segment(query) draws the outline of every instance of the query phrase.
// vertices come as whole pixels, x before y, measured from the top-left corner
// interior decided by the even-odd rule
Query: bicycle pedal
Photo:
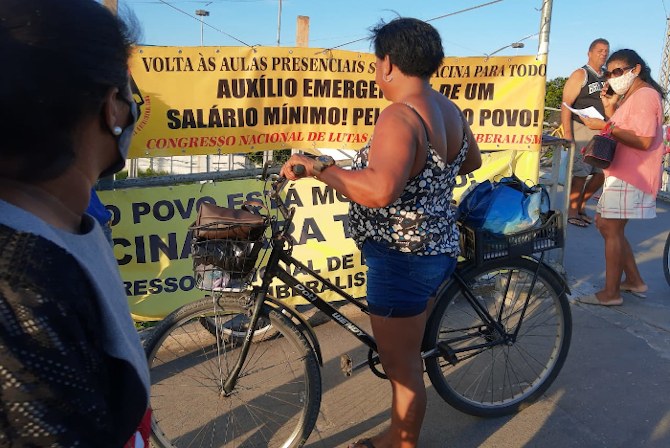
[[[437,343],[437,347],[439,352],[445,359],[448,362],[452,365],[456,365],[458,363],[458,359],[454,351],[445,341]]]
[[[352,375],[353,367],[353,362],[350,356],[346,354],[340,356],[340,367],[344,375],[348,377]]]

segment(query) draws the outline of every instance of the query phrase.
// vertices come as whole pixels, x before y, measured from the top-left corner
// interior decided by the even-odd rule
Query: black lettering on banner
[[[322,187],[318,186],[312,187],[312,205],[333,204],[335,200],[334,196],[335,190],[331,187],[326,185]]]
[[[333,215],[333,218],[334,222],[342,222],[343,232],[345,238],[350,238],[351,236],[349,226],[349,215],[347,214],[344,214],[340,215]]]
[[[245,57],[226,57],[222,58],[219,71],[263,71],[267,69],[267,60],[266,56],[261,56],[260,58],[252,57],[250,60]]]
[[[131,281],[124,281],[125,294],[130,297],[135,296],[144,296],[149,294],[172,293],[179,291],[188,292],[195,288],[195,278],[189,274],[180,278],[174,277],[146,279],[142,279]]]
[[[173,57],[168,56],[164,57],[141,57],[146,72],[194,72],[193,65],[190,58],[181,56]]]
[[[459,100],[460,90],[463,84],[440,84],[439,88],[439,92],[446,97],[452,100]]]
[[[494,95],[494,83],[467,83],[465,89],[465,99],[470,100],[492,100]]]
[[[118,245],[124,247],[124,248],[132,246],[131,245],[130,241],[124,238],[113,238],[113,240],[114,246]],[[117,264],[120,266],[126,265],[132,261],[132,256],[128,254],[123,255],[120,259],[117,259]]]
[[[488,109],[480,109],[479,125],[482,126],[489,125],[499,127],[512,127],[516,126],[527,127],[533,126],[535,127],[539,126],[539,110],[517,109],[496,109],[492,110]]]
[[[116,225],[120,222],[121,218],[121,213],[120,208],[116,206],[111,204],[106,204],[105,207],[112,215],[110,223],[112,226]]]
[[[497,66],[499,65],[491,65],[487,66],[483,65],[476,65],[473,76],[476,77],[488,77],[505,76],[505,66],[503,65]]]
[[[303,203],[298,192],[295,188],[288,188],[284,202],[287,207],[295,206],[299,207],[303,207]]]
[[[328,257],[326,261],[328,271],[331,272],[337,270],[352,269],[354,266],[353,262],[354,256],[353,254],[347,254],[339,256]]]
[[[185,234],[182,240],[177,240],[177,233],[173,232],[163,235],[152,234],[148,235],[141,235],[134,237],[134,248],[129,240],[121,238],[114,238],[114,245],[132,249],[117,259],[117,263],[122,266],[130,263],[134,258],[136,263],[143,264],[148,262],[153,263],[160,261],[161,254],[164,254],[168,259],[173,260],[187,259],[190,253],[191,233],[190,231]],[[148,245],[148,261],[147,258],[147,243]]]
[[[197,71],[200,72],[205,72],[212,71],[216,70],[216,61],[215,57],[210,57],[206,58],[202,55],[199,60]]]
[[[284,79],[280,78],[267,78],[263,75],[258,78],[224,79],[219,79],[217,90],[217,98],[224,98],[228,99],[235,98],[239,99],[248,98],[268,98],[285,97],[294,98],[298,93],[298,81],[293,78]]]
[[[348,109],[344,109],[337,107],[327,107],[301,106],[289,107],[286,103],[281,106],[269,107],[263,107],[263,124],[266,125],[308,124],[313,125],[318,124],[341,125],[346,125],[348,116]]]
[[[377,120],[380,113],[380,108],[353,108],[353,125],[355,126],[361,124],[360,122],[365,125],[373,125]]]
[[[383,98],[383,94],[374,80],[360,80],[356,81],[348,79],[343,80],[339,79],[313,79],[307,78],[303,80],[303,96],[317,98],[353,98],[357,99],[378,98]]]
[[[300,239],[297,244],[301,245],[306,244],[307,241],[313,239],[317,241],[321,242],[325,241],[325,238],[314,218],[305,218],[303,222],[303,226],[300,235]]]
[[[469,125],[473,125],[474,121],[474,113],[473,109],[469,108],[464,108],[466,109],[462,109],[462,111]]]
[[[509,64],[511,77],[535,77],[539,76],[546,77],[546,64],[534,65],[536,64]]]
[[[258,110],[254,108],[223,108],[219,109],[215,106],[208,110],[204,109],[182,109],[184,110],[171,109],[167,110],[166,115],[168,128],[173,129],[230,128],[247,127],[252,127],[258,125]]]
[[[470,78],[470,66],[454,65],[443,65],[438,69],[434,75],[434,77],[439,78]]]
[[[340,202],[350,202],[348,198],[340,193],[330,186],[324,185],[326,186],[318,186],[312,187],[312,205],[316,205],[333,204],[336,198]]]
[[[154,204],[153,209],[153,215],[156,220],[162,222],[171,220],[174,216],[175,212],[173,203],[171,201],[163,200],[159,200]]]

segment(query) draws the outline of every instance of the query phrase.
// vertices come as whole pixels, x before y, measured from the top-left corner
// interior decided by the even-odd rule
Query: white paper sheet
[[[571,111],[576,114],[583,117],[603,119],[605,118],[592,106],[582,109],[575,109],[568,105],[567,103],[563,102],[563,105]]]

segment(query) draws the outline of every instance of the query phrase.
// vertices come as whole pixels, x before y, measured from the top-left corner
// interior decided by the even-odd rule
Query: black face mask
[[[124,168],[127,159],[134,130],[139,114],[137,105],[134,101],[130,101],[123,99],[129,106],[132,119],[131,124],[127,126],[117,138],[117,148],[119,156],[119,160],[101,173],[100,177],[109,176],[118,172]]]

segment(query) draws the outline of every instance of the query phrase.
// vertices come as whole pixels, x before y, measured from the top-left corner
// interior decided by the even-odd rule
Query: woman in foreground
[[[122,447],[135,435],[141,421],[147,424],[149,383],[146,359],[128,309],[126,296],[113,253],[96,219],[85,213],[93,186],[101,175],[109,175],[123,169],[138,112],[128,87],[128,59],[131,41],[125,25],[95,0],[1,0],[0,5],[0,53],[6,61],[0,73],[0,228],[0,446],[63,447]]]
[[[400,448],[416,447],[426,408],[426,395],[420,349],[429,310],[428,303],[440,284],[453,273],[459,252],[458,235],[454,214],[450,207],[456,176],[474,171],[482,164],[479,149],[465,118],[457,106],[430,86],[429,79],[442,63],[444,55],[439,34],[431,25],[413,18],[398,18],[372,29],[376,66],[376,82],[391,103],[379,116],[370,142],[358,153],[352,170],[339,169],[329,157],[311,158],[295,154],[283,167],[281,174],[292,180],[298,179],[292,168],[299,163],[307,170],[301,177],[312,176],[333,187],[352,201],[349,214],[350,230],[367,263],[367,297],[373,333],[376,339],[381,362],[392,388],[391,423],[388,430],[371,438],[352,443],[351,447]]]

